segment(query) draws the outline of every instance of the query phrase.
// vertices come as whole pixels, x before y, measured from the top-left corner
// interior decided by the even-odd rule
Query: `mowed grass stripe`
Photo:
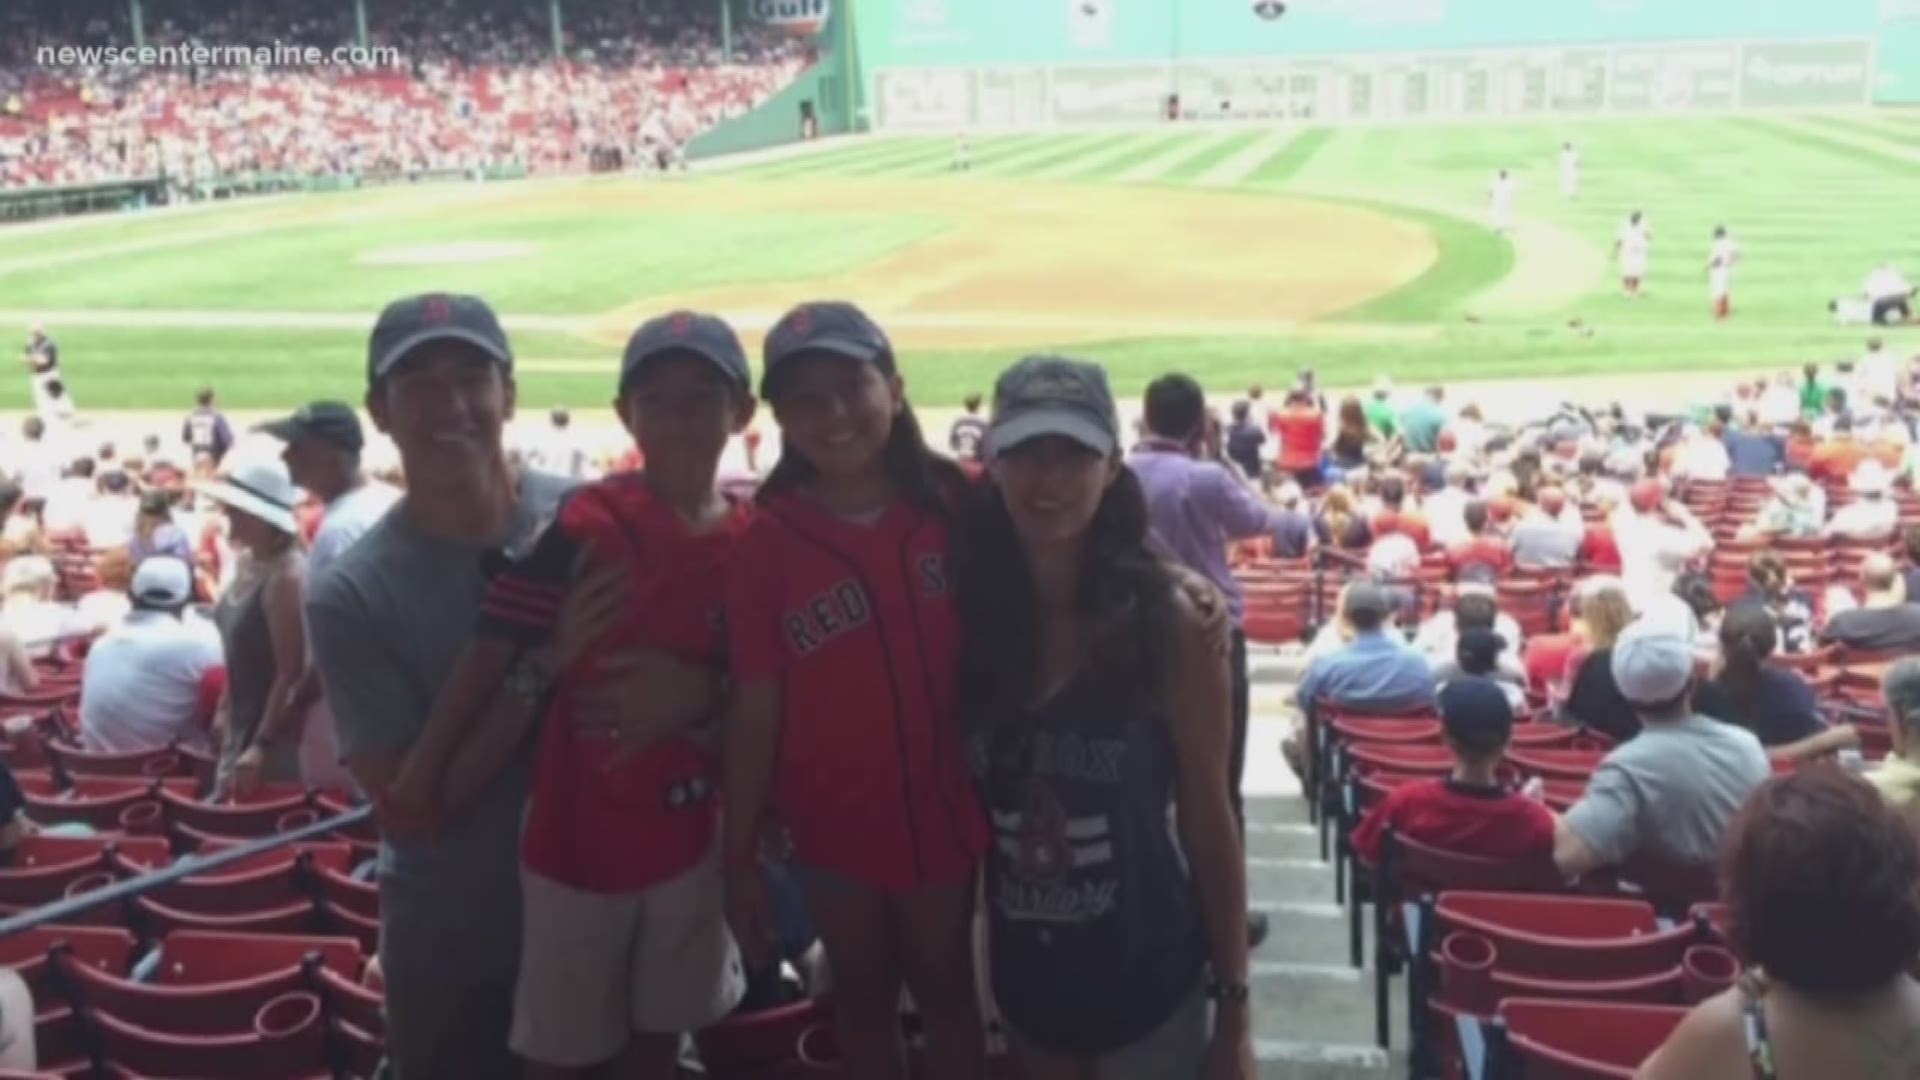
[[[1299,173],[1334,137],[1333,129],[1325,127],[1311,127],[1299,133],[1277,153],[1249,174],[1245,181],[1249,183],[1277,183],[1289,180]]]
[[[1816,122],[1837,132],[1862,136],[1897,145],[1920,147],[1920,131],[1887,124],[1882,118],[1871,116],[1844,116],[1840,117],[1822,117]]]
[[[1824,152],[1832,158],[1859,166],[1911,175],[1915,162],[1881,149],[1862,147],[1847,139],[1834,137],[1781,118],[1739,118],[1730,122],[1764,134],[1778,141]]]
[[[889,137],[869,140],[862,144],[741,169],[737,174],[759,177],[791,176],[830,173],[865,162],[896,159],[924,152],[935,140],[924,137]]]
[[[1244,152],[1265,136],[1263,132],[1245,132],[1226,138],[1204,151],[1186,159],[1167,171],[1158,178],[1161,182],[1186,184],[1196,180],[1236,155]]]
[[[973,171],[977,175],[1002,178],[1024,178],[1031,173],[1073,157],[1089,146],[1096,144],[1106,136],[1096,134],[1042,136],[1039,145],[1028,151],[999,159],[983,167],[976,165]]]
[[[897,170],[935,162],[942,168],[950,167],[952,160],[952,145],[949,139],[933,138],[920,142],[914,152],[855,162],[849,165],[811,175],[826,176],[879,176],[890,175]]]
[[[1025,134],[997,137],[969,143],[969,172],[956,174],[953,169],[953,149],[950,141],[940,154],[894,165],[880,172],[888,180],[943,175],[970,176],[1007,158],[1032,152],[1054,143],[1056,136],[1041,134]]]
[[[1068,161],[1035,174],[1033,178],[1053,181],[1097,179],[1160,151],[1181,137],[1177,134],[1164,134],[1156,136],[1130,133],[1114,137],[1110,145],[1085,152]]]
[[[1160,154],[1140,162],[1114,178],[1119,183],[1145,183],[1162,181],[1173,171],[1192,158],[1208,153],[1226,139],[1218,132],[1190,134]]]

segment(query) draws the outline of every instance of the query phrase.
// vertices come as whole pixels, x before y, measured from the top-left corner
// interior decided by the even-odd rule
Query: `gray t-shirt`
[[[1754,789],[1771,776],[1771,765],[1759,741],[1749,731],[1695,714],[1684,720],[1647,723],[1639,736],[1610,752],[1595,772],[1580,802],[1567,813],[1565,823],[1608,865],[1618,865],[1638,853],[1682,865],[1706,865],[1715,861],[1726,827]]]
[[[427,536],[410,525],[401,511],[389,514],[337,558],[309,595],[307,611],[315,657],[332,710],[341,756],[401,756],[420,734],[437,694],[471,635],[484,594],[483,557],[490,551],[527,542],[550,520],[570,481],[531,472],[525,475],[508,533],[492,544],[459,544]],[[382,963],[413,975],[460,983],[511,979],[517,966],[520,928],[518,836],[530,778],[530,755],[513,764],[429,845],[382,843],[379,866],[382,901]]]

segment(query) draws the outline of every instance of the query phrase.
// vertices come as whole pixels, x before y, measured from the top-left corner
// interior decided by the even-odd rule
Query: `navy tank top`
[[[1197,988],[1206,960],[1197,893],[1173,829],[1174,748],[1164,717],[1150,705],[1084,671],[1044,704],[982,737],[973,749],[994,833],[986,865],[992,983],[1004,1020],[1041,1050],[1078,1056],[1102,1055],[1138,1042],[1163,1025]]]

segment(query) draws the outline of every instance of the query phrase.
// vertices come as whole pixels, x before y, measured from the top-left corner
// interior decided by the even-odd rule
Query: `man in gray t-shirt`
[[[556,478],[511,473],[500,435],[513,403],[510,350],[491,309],[474,297],[432,295],[395,302],[381,317],[370,346],[368,409],[398,448],[410,482],[403,500],[337,560],[313,587],[306,609],[315,661],[332,707],[340,754],[364,791],[384,792],[427,721],[432,704],[476,622],[485,584],[482,566],[489,553],[531,541],[551,516],[567,484]],[[529,783],[529,758],[522,757],[498,775],[465,814],[447,823],[430,842],[384,841],[379,862],[382,909],[380,953],[386,985],[389,1053],[397,1080],[517,1080],[522,1068],[507,1046],[521,926],[517,848],[520,818]]]
[[[1748,731],[1698,715],[1692,709],[1693,649],[1683,633],[1648,615],[1626,629],[1615,644],[1611,661],[1614,678],[1645,724],[1642,734],[1608,754],[1590,781],[1581,800],[1561,820],[1555,841],[1555,863],[1569,876],[1620,865],[1638,854],[1681,869],[1710,866],[1716,859],[1726,827],[1753,791],[1772,775],[1769,759],[1757,739]]]

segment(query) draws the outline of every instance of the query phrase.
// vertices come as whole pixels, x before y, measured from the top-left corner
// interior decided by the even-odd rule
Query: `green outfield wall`
[[[1141,0],[855,0],[859,59],[871,79],[861,120],[881,130],[1144,122],[1165,118],[1173,94],[1183,119],[1296,119],[1326,122],[1546,114],[1601,114],[1920,103],[1920,0]]]

